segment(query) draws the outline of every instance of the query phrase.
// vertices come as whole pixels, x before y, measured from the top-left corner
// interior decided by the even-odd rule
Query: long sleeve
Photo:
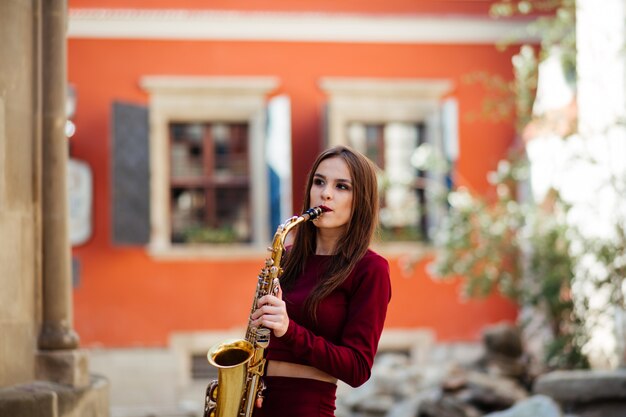
[[[371,256],[367,256],[358,264],[350,278],[345,324],[336,343],[331,342],[291,319],[287,333],[280,338],[280,342],[292,350],[293,356],[299,358],[299,362],[313,366],[341,380],[354,387],[359,386],[369,379],[374,358],[382,331],[391,294],[388,262],[383,258],[370,251]]]

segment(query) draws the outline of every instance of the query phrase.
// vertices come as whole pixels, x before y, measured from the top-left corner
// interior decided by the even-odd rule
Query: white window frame
[[[265,155],[265,114],[268,94],[278,86],[278,79],[271,77],[196,77],[148,76],[141,79],[141,87],[149,93],[150,167],[150,196],[151,228],[149,250],[155,256],[168,258],[189,257],[240,257],[246,253],[255,256],[265,252],[269,231],[267,197],[268,189],[267,172],[264,158],[259,156]],[[199,121],[212,122],[248,123],[249,137],[250,199],[252,218],[252,244],[171,244],[170,216],[169,143],[169,127],[171,122],[195,122]]]
[[[383,124],[395,122],[416,124],[425,123],[429,143],[444,147],[444,129],[443,124],[447,122],[442,119],[442,108],[445,96],[453,90],[453,82],[446,79],[385,79],[326,77],[320,80],[320,87],[328,95],[327,110],[327,146],[348,145],[347,126],[352,122]],[[423,246],[423,243],[390,242],[381,244],[385,250],[393,252],[396,248],[401,251],[405,251],[407,246]],[[429,211],[433,210],[434,216],[440,216],[437,210],[429,207]]]

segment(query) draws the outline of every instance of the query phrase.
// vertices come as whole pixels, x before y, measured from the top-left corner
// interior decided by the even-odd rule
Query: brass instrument
[[[244,339],[228,340],[214,346],[207,352],[207,358],[210,364],[218,368],[218,379],[210,382],[206,389],[204,417],[251,417],[254,409],[256,398],[261,397],[264,386],[261,378],[264,372],[265,364],[264,352],[269,344],[271,330],[267,328],[250,326],[250,320]],[[268,249],[271,253],[260,273],[252,305],[251,314],[257,309],[257,303],[260,298],[268,294],[277,295],[279,287],[279,278],[282,273],[280,262],[283,255],[285,238],[294,227],[301,223],[318,218],[325,210],[321,207],[312,207],[299,216],[293,216],[277,227],[272,244]]]

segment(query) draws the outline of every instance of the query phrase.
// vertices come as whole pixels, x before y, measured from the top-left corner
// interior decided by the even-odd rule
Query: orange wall
[[[456,84],[453,95],[458,98],[460,110],[461,157],[458,166],[463,183],[480,192],[488,191],[485,175],[504,154],[514,136],[511,124],[467,120],[465,113],[480,109],[483,92],[478,86],[465,83],[462,77],[476,71],[486,71],[510,77],[510,56],[496,51],[493,46],[344,44],[316,43],[90,40],[71,39],[68,51],[69,81],[77,88],[78,104],[75,120],[77,131],[72,140],[72,156],[89,162],[94,174],[94,234],[90,241],[73,251],[81,264],[81,282],[75,293],[75,322],[84,346],[154,346],[166,344],[169,332],[221,329],[244,325],[250,306],[253,290],[262,259],[213,262],[207,261],[154,261],[140,248],[112,247],[110,232],[110,106],[113,99],[146,104],[147,96],[138,86],[143,75],[253,75],[278,77],[281,85],[273,94],[288,93],[292,104],[293,163],[294,195],[301,196],[306,170],[321,148],[321,111],[326,98],[318,86],[319,78],[327,76],[405,78],[449,78]],[[442,340],[475,339],[485,324],[515,317],[514,306],[498,298],[460,303],[456,284],[434,282],[427,276],[422,263],[411,277],[402,276],[397,259],[391,259],[393,295],[387,327],[431,327]],[[297,197],[293,208],[298,209],[301,201]]]

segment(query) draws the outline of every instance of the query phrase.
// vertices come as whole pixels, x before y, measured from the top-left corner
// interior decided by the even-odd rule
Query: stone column
[[[66,57],[67,0],[47,0],[41,2],[42,18],[41,66],[42,70],[41,90],[42,112],[42,297],[42,327],[39,339],[39,349],[37,372],[39,378],[75,386],[88,385],[86,354],[77,350],[79,339],[73,327],[71,268],[71,255],[69,241],[67,191],[66,181],[67,175],[68,143],[65,134],[66,111],[65,107],[67,82]]]

